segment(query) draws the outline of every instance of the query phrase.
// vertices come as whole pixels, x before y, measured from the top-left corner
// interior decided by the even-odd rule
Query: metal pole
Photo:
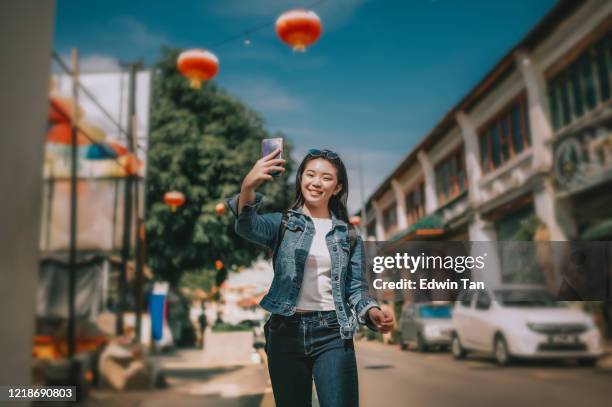
[[[360,227],[362,236],[364,240],[367,239],[367,225],[366,212],[365,205],[366,207],[364,190],[363,167],[363,163],[362,154],[360,151],[359,156],[359,166],[360,188],[361,212],[361,222]]]
[[[138,165],[136,163],[128,161],[127,166],[128,173],[125,179],[123,233],[123,239],[121,257],[121,267],[119,279],[119,293],[116,323],[116,335],[123,335],[124,331],[124,314],[126,306],[127,286],[127,268],[131,250],[132,224],[132,213],[133,209],[132,198],[132,187],[133,183],[132,164]],[[128,140],[127,147],[134,160],[135,142],[133,136],[134,127],[133,125],[135,114],[135,100],[136,74],[137,64],[132,63],[128,65],[129,72],[128,87]]]
[[[73,103],[71,115],[71,165],[70,188],[70,231],[69,254],[69,273],[68,280],[69,284],[68,291],[68,321],[67,328],[68,354],[70,359],[74,358],[76,348],[75,339],[75,333],[76,329],[75,322],[76,267],[77,211],[77,149],[78,125],[77,121],[78,103],[78,65],[79,53],[78,49],[74,48],[71,53],[71,59],[72,93]]]
[[[143,276],[145,263],[146,237],[146,233],[144,221],[145,214],[146,198],[144,192],[142,198],[142,205],[140,199],[140,183],[146,184],[146,173],[137,178],[136,195],[138,219],[137,226],[138,233],[137,237],[136,258],[136,321],[137,337],[140,342],[142,341],[141,332],[142,318],[144,297]],[[155,70],[151,70],[149,84],[149,99],[148,101],[149,115],[150,117],[151,101],[153,91],[153,87],[155,75]],[[134,140],[138,139],[136,130],[134,133]],[[136,121],[134,125],[136,128]]]
[[[135,259],[135,309],[136,317],[135,330],[136,328],[135,342],[139,344],[141,340],[142,304],[143,297],[142,293],[143,275],[143,252],[144,226],[142,217],[140,211],[140,179],[136,168],[136,173],[134,176],[134,204],[136,215],[136,236]],[[137,128],[137,123],[136,118],[134,115],[132,128],[133,132],[131,136],[134,145],[136,144]]]
[[[142,319],[143,288],[143,277],[144,255],[144,239],[145,237],[144,222],[142,218],[139,214],[137,220],[137,235],[135,259],[135,270],[136,276],[135,287],[136,309],[135,308],[136,316],[136,331],[135,342],[140,343],[142,339],[141,333]],[[138,189],[139,187],[137,183],[135,193],[138,197]]]

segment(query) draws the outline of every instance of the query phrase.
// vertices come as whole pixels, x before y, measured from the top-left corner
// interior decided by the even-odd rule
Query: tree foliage
[[[239,192],[242,179],[260,156],[261,140],[272,136],[268,134],[259,115],[213,83],[205,83],[200,91],[191,89],[187,80],[176,71],[176,60],[179,50],[163,49],[153,82],[146,196],[147,208],[146,222],[148,263],[157,276],[174,284],[178,282],[183,272],[213,272],[215,260],[221,259],[227,268],[250,264],[263,250],[245,241],[236,235],[233,229],[234,218],[229,211],[223,216],[215,215],[215,206]],[[265,210],[281,210],[288,207],[293,197],[293,189],[289,183],[289,176],[285,175],[262,187]],[[164,193],[174,190],[183,192],[187,200],[174,214],[163,202]],[[288,161],[286,174],[291,174],[293,163]],[[286,157],[290,157],[290,146],[285,142]]]

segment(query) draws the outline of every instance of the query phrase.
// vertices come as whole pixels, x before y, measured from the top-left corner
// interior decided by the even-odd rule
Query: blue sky
[[[324,32],[320,40],[304,54],[294,53],[276,38],[273,26],[251,35],[248,47],[241,39],[210,50],[220,58],[220,71],[217,80],[222,86],[260,112],[269,131],[282,131],[295,143],[297,160],[311,147],[330,148],[340,153],[349,168],[351,191],[349,202],[351,210],[358,208],[360,200],[358,165],[361,159],[364,171],[365,198],[373,191],[448,110],[464,96],[502,56],[532,28],[556,2],[549,0],[325,0],[313,8],[322,19]],[[84,70],[103,71],[117,70],[118,61],[128,61],[142,57],[147,65],[154,64],[162,44],[182,48],[204,48],[250,28],[274,21],[280,13],[290,8],[307,6],[315,1],[269,0],[147,0],[111,0],[99,1],[57,0],[54,49],[66,55],[72,46],[80,48]]]

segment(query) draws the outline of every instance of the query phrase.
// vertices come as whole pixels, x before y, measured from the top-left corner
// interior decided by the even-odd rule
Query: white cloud
[[[131,17],[125,16],[119,16],[111,19],[110,23],[110,27],[107,32],[110,32],[117,36],[122,45],[127,43],[131,46],[145,48],[153,47],[157,48],[170,42],[165,34],[154,31],[141,22]]]
[[[119,61],[115,58],[107,55],[95,54],[91,54],[81,58],[79,66],[81,73],[106,72],[118,72],[122,70]]]
[[[283,113],[297,111],[303,108],[304,104],[301,99],[291,94],[283,87],[274,80],[270,78],[249,76],[244,78],[236,77],[224,78],[222,83],[232,94],[236,95],[245,102],[264,115],[278,113]]]

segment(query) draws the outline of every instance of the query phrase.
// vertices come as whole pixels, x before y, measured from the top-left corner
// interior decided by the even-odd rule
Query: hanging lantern
[[[355,216],[351,216],[349,219],[349,223],[355,226],[359,226],[361,223],[361,217],[356,215]]]
[[[179,207],[183,205],[185,201],[185,197],[183,193],[181,192],[176,191],[173,191],[165,193],[164,198],[164,202],[171,207],[171,212],[176,212],[177,207]]]
[[[297,9],[286,12],[280,15],[276,22],[276,32],[280,39],[292,47],[295,52],[304,52],[306,48],[316,42],[319,38],[322,32],[322,25],[320,19],[317,14],[310,10]]]
[[[215,263],[215,269],[218,271],[222,270],[224,268],[224,264],[223,263],[221,260],[216,260]]]
[[[191,50],[185,51],[179,55],[177,62],[177,67],[180,73],[189,79],[191,88],[200,90],[202,82],[212,79],[217,74],[219,67],[219,62],[217,57],[209,51],[198,49]]]
[[[69,123],[72,117],[74,104],[72,99],[64,97],[56,96],[53,95],[49,97],[49,102],[48,121],[52,123]],[[79,120],[83,117],[84,113],[82,108],[77,105],[77,115],[76,119]]]
[[[216,214],[219,216],[223,215],[226,211],[226,208],[224,203],[220,202],[221,203],[216,204],[215,209]]]

